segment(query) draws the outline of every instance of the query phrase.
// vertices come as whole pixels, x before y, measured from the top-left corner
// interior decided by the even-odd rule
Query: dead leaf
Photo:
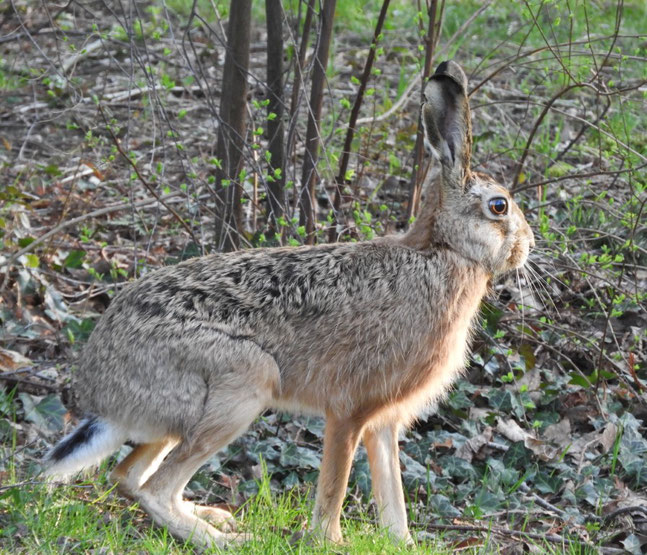
[[[600,435],[599,440],[599,444],[602,449],[602,453],[607,453],[613,446],[615,442],[617,435],[617,425],[612,422],[608,422],[604,429]]]
[[[572,441],[570,420],[568,418],[564,418],[557,423],[547,426],[543,435],[545,440],[549,441],[557,445],[561,448],[565,448]]]
[[[32,361],[21,354],[15,351],[0,348],[0,371],[5,372],[15,371],[21,368],[29,367],[33,365]]]
[[[608,452],[614,444],[617,433],[617,425],[609,421],[603,430],[595,430],[582,436],[573,442],[568,452],[571,457],[580,457],[580,467],[582,463],[584,456],[589,449],[601,447],[601,454]]]
[[[514,442],[524,441],[528,434],[512,419],[505,420],[501,418],[497,420],[497,426],[496,431],[511,441]]]
[[[434,442],[433,445],[436,448],[444,448],[451,449],[453,446],[453,442],[452,438],[448,437],[442,442]]]
[[[477,454],[483,446],[487,444],[492,438],[492,428],[488,426],[484,429],[482,433],[467,440],[463,445],[456,449],[455,456],[463,459],[470,463],[476,453]]]
[[[533,402],[537,402],[542,398],[541,385],[541,374],[539,369],[535,368],[524,373],[521,378],[511,385],[511,390],[519,392],[525,389]]]
[[[523,429],[512,419],[505,420],[500,418],[497,423],[496,431],[511,441],[516,442],[522,441],[525,447],[530,450],[540,459],[544,461],[549,461],[554,459],[557,454],[557,450],[542,440],[535,437],[531,434]]]

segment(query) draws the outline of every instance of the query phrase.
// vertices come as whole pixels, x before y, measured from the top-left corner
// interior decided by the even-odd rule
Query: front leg
[[[407,525],[407,518],[400,470],[398,441],[399,425],[395,423],[388,423],[376,428],[369,425],[364,432],[363,438],[368,456],[372,480],[372,487],[376,500],[379,512],[380,524],[385,528],[395,537],[408,543],[412,542]]]
[[[315,506],[312,522],[312,529],[317,533],[322,534],[325,539],[339,544],[342,540],[342,536],[340,524],[340,516],[354,454],[358,444],[363,424],[352,418],[341,419],[329,414],[326,421],[323,455],[318,482]]]

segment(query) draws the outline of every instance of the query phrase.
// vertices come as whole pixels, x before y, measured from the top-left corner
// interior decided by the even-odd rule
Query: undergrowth
[[[401,438],[401,464],[416,551],[487,553],[521,548],[549,553],[642,552],[646,545],[647,467],[647,171],[647,12],[644,2],[461,1],[443,1],[443,22],[433,63],[454,57],[467,71],[473,95],[474,166],[512,189],[538,240],[526,272],[497,283],[483,308],[468,371],[440,409]],[[39,481],[37,460],[73,421],[74,399],[69,389],[77,357],[100,315],[125,282],[157,268],[213,249],[215,148],[224,46],[222,33],[230,2],[137,2],[127,9],[97,1],[50,9],[35,0],[17,0],[0,12],[0,217],[0,549],[11,552],[192,552],[109,488],[104,468],[90,479],[49,489]],[[338,213],[332,218],[334,187],[346,128],[381,2],[338,0],[322,123],[322,146],[317,193],[317,240],[363,240],[406,229],[413,200],[411,179],[420,100],[418,76],[423,65],[428,19],[423,2],[393,1],[377,49],[353,143]],[[308,538],[307,529],[320,458],[323,422],[268,412],[245,435],[214,457],[191,482],[187,494],[202,502],[228,505],[238,512],[241,529],[255,535],[243,552],[327,552]],[[249,127],[240,180],[244,217],[240,232],[243,247],[302,244],[306,237],[297,208],[307,109],[305,93],[291,119],[293,143],[284,171],[271,168],[268,152],[263,3],[253,2],[254,36],[250,69]],[[377,531],[366,454],[359,449],[344,511],[345,553],[409,551]],[[292,86],[305,4],[285,0],[286,91]],[[286,210],[274,229],[267,224],[267,185],[285,176]]]

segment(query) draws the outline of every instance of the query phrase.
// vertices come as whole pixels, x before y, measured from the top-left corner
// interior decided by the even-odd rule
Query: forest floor
[[[484,306],[467,372],[438,409],[402,437],[400,459],[415,547],[394,546],[376,530],[366,453],[361,446],[356,456],[344,512],[345,552],[571,552],[642,553],[647,542],[647,231],[645,208],[647,201],[647,36],[644,32],[647,10],[642,2],[606,4],[592,15],[538,3],[447,2],[436,61],[455,56],[466,69],[473,90],[475,167],[512,187],[538,239],[527,273],[498,282]],[[15,552],[190,552],[105,483],[107,468],[130,450],[127,446],[89,479],[49,489],[38,475],[41,455],[77,421],[72,379],[77,359],[100,314],[127,282],[155,268],[209,251],[213,236],[212,181],[223,53],[219,18],[188,22],[187,2],[141,3],[136,15],[97,1],[51,13],[36,2],[23,0],[0,12],[0,549]],[[194,500],[236,509],[243,529],[256,534],[243,552],[321,551],[305,535],[321,454],[324,421],[319,418],[267,412],[241,437],[217,455],[191,481],[185,494]],[[419,108],[419,18],[406,2],[397,2],[385,29],[353,149],[352,168],[339,219],[342,240],[361,240],[405,229],[413,146]],[[324,112],[318,238],[323,241],[343,135],[379,8],[378,2],[355,3],[339,1]],[[294,147],[286,168],[289,205],[282,237],[269,237],[263,207],[263,155],[265,32],[261,14],[255,14],[250,73],[250,139],[260,150],[247,152],[243,240],[246,247],[302,241],[294,200],[302,159],[306,109],[294,118]]]

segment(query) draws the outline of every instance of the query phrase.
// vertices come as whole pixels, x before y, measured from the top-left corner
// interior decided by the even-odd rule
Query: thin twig
[[[346,177],[353,137],[356,130],[358,114],[363,100],[365,91],[371,74],[372,69],[378,42],[381,35],[383,26],[389,6],[390,0],[383,0],[383,2],[374,31],[373,39],[369,51],[361,78],[359,87],[352,107],[339,166],[339,171],[335,183],[335,190],[333,204],[333,222],[329,229],[329,242],[334,242],[337,238],[337,234],[336,230],[342,195],[342,188],[346,181]]]
[[[116,204],[92,211],[72,219],[64,221],[41,236],[37,238],[29,244],[14,254],[7,260],[0,263],[0,270],[11,267],[19,257],[30,252],[36,247],[65,228],[72,226],[91,218],[130,208],[140,208],[162,200],[166,200],[180,195],[180,193],[171,193],[160,198],[147,199],[134,203],[129,202]],[[8,277],[8,271],[3,285],[0,289],[1,292],[6,285]]]
[[[196,245],[201,244],[195,236],[192,229],[180,215],[168,204],[167,204],[162,196],[158,194],[154,187],[146,180],[140,172],[138,167],[134,160],[124,151],[119,140],[114,133],[102,107],[98,104],[98,108],[106,125],[106,128],[112,138],[117,150],[133,169],[139,180],[145,187],[155,198],[159,202],[167,209],[186,230]]]
[[[454,525],[432,524],[427,524],[423,526],[430,530],[446,531],[480,532],[491,533],[508,537],[517,537],[521,539],[544,540],[553,543],[570,545],[574,545],[578,542],[553,534],[537,533],[520,531],[494,526],[490,527],[486,526],[470,525]]]

